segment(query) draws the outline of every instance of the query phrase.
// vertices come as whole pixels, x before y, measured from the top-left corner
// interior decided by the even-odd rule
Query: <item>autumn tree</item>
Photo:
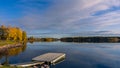
[[[26,32],[21,30],[20,28],[16,27],[9,27],[11,26],[7,27],[3,25],[0,27],[0,39],[3,40],[7,40],[20,41],[26,40],[27,37]]]

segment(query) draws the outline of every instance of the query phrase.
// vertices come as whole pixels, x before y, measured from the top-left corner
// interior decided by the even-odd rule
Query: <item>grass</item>
[[[19,67],[7,66],[1,66],[0,68],[21,68],[23,67]]]
[[[0,46],[2,46],[10,44],[15,44],[16,42],[8,40],[9,41],[4,40],[6,41],[0,40]]]

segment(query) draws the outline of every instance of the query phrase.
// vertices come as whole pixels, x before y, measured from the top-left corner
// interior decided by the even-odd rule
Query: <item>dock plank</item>
[[[26,62],[24,63],[12,64],[9,66],[13,66],[24,67],[28,67],[37,65],[41,65],[45,63],[43,62]]]
[[[63,53],[47,53],[36,57],[32,59],[34,61],[47,62],[53,63],[60,59],[65,57],[65,54]]]

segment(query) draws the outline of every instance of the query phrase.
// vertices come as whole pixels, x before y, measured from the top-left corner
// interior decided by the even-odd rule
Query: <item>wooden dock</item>
[[[47,63],[48,64],[54,64],[58,63],[64,59],[65,59],[65,56],[67,56],[63,53],[47,53],[36,57],[32,59],[33,62],[20,63],[16,64],[11,64],[10,66],[22,67],[26,67],[24,68],[29,67],[40,65],[45,64]]]
[[[47,53],[36,57],[31,60],[35,61],[42,62],[53,64],[58,61],[64,58],[65,58],[66,55],[63,53]]]

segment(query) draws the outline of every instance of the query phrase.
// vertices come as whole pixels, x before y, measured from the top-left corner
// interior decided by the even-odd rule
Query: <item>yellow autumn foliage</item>
[[[3,25],[0,27],[0,40],[9,40],[18,41],[22,41],[26,39],[26,32],[21,30],[20,28],[16,27],[9,27],[11,26],[7,27]]]

